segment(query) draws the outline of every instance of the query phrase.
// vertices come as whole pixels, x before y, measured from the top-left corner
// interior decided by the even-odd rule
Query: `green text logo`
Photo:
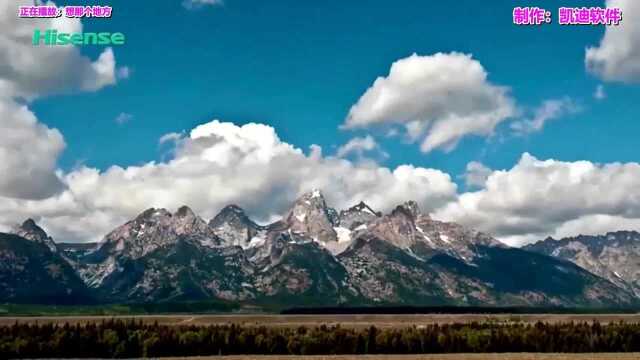
[[[47,30],[43,32],[36,29],[33,34],[32,43],[35,47],[41,44],[48,45],[123,45],[125,42],[125,34],[117,32],[113,33],[105,32],[96,33],[92,32],[80,33],[58,33],[57,30]]]

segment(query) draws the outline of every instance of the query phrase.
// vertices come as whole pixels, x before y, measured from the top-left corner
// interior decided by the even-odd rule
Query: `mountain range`
[[[597,236],[587,236],[583,235],[557,240],[549,238],[534,244],[525,246],[524,249],[542,254],[552,256],[570,261],[599,276],[606,279],[620,287],[640,296],[640,233],[633,231],[619,231]]]
[[[300,196],[279,221],[265,226],[256,223],[237,205],[229,205],[207,222],[185,205],[174,212],[151,208],[107,234],[98,244],[57,243],[30,218],[9,234],[0,234],[0,302],[25,303],[145,303],[205,300],[212,299],[256,306],[292,307],[297,306],[430,305],[612,307],[633,307],[639,303],[640,282],[638,261],[640,234],[629,232],[612,233],[602,237],[582,237],[560,240],[549,239],[521,249],[509,247],[487,234],[452,223],[438,221],[423,213],[415,202],[400,204],[388,214],[379,213],[363,202],[341,211],[328,207],[320,190],[314,190]]]

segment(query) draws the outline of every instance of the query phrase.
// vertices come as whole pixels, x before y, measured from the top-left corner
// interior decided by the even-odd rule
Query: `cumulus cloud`
[[[588,71],[606,81],[614,81],[630,83],[640,81],[640,24],[637,20],[640,15],[640,2],[633,0],[606,0],[606,6],[610,8],[621,8],[623,13],[623,19],[619,26],[607,26],[603,37],[598,46],[586,48],[585,64]]]
[[[422,152],[429,152],[435,149],[452,150],[463,137],[470,135],[491,135],[498,124],[515,115],[515,103],[506,87],[495,85],[488,81],[488,74],[481,64],[470,55],[455,53],[439,53],[429,56],[413,55],[393,63],[388,76],[377,78],[373,84],[350,110],[343,127],[349,129],[386,125],[386,126],[403,125],[411,141],[422,141],[421,148]]]
[[[116,63],[112,49],[107,47],[95,62],[82,54],[76,46],[32,46],[33,30],[38,29],[43,32],[48,29],[55,29],[61,32],[82,32],[82,24],[79,19],[62,17],[25,19],[17,17],[18,9],[20,5],[34,5],[34,1],[21,0],[19,1],[0,1],[0,94],[23,97],[30,99],[44,95],[81,90],[86,91],[94,91],[117,82],[117,72]],[[46,4],[53,5],[52,1]]]
[[[468,188],[484,187],[485,184],[489,176],[492,172],[492,170],[483,164],[477,161],[473,161],[468,163],[466,167],[466,171],[463,177]]]
[[[572,237],[578,234],[591,235],[601,235],[609,232],[621,230],[640,230],[640,218],[627,218],[619,216],[603,215],[586,215],[573,220],[568,221],[559,226],[552,234],[556,238]]]
[[[511,123],[511,129],[518,135],[524,135],[536,132],[541,131],[547,122],[567,115],[574,114],[581,111],[581,107],[569,97],[565,97],[560,99],[552,99],[544,101],[534,112],[532,118],[528,119],[520,119]]]
[[[554,160],[539,160],[526,152],[511,170],[494,171],[488,176],[484,187],[478,191],[461,194],[457,202],[452,203],[437,211],[437,217],[458,221],[469,226],[489,232],[510,244],[517,245],[551,236],[560,237],[582,233],[618,230],[622,227],[631,226],[637,230],[640,221],[640,163],[624,163],[597,164],[587,161],[565,162]]]
[[[223,0],[183,0],[182,4],[185,8],[190,10],[195,9],[201,8],[205,6],[220,6],[224,4]]]
[[[279,139],[273,128],[262,124],[248,124],[240,126],[225,122],[213,121],[195,128],[186,136],[174,134],[170,136],[176,145],[173,158],[165,162],[150,162],[140,166],[121,167],[113,166],[105,171],[84,167],[63,175],[62,179],[67,189],[60,194],[40,201],[22,201],[0,198],[0,219],[5,227],[28,216],[38,217],[58,239],[77,241],[95,240],[116,226],[149,207],[162,207],[174,210],[185,203],[206,218],[212,218],[223,206],[234,203],[244,207],[257,219],[264,222],[282,215],[299,194],[314,188],[323,189],[330,204],[338,208],[346,208],[364,199],[377,209],[386,210],[409,199],[416,199],[426,211],[432,211],[455,199],[457,190],[449,175],[437,170],[405,165],[391,169],[380,166],[372,162],[356,163],[341,158],[322,155],[322,149],[316,145],[307,153]]]
[[[159,145],[162,145],[166,143],[173,143],[177,142],[183,138],[184,137],[184,133],[171,132],[160,137],[158,141]]]
[[[25,105],[21,105],[10,99],[0,97],[0,175],[0,196],[34,199],[40,199],[48,197],[62,190],[64,186],[55,173],[58,156],[66,146],[62,134],[55,129],[50,129],[37,121],[36,117]]]
[[[388,153],[384,152],[376,141],[371,135],[368,135],[364,137],[356,137],[350,140],[345,144],[339,147],[336,152],[336,156],[341,157],[346,157],[350,155],[354,155],[361,160],[365,155],[365,153],[376,151],[381,157],[386,158],[389,156]]]

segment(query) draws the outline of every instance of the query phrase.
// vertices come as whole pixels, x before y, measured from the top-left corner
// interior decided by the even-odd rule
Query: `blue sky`
[[[404,201],[415,200],[432,216],[487,232],[514,246],[545,238],[640,229],[640,159],[637,151],[640,75],[640,5],[636,0],[579,1],[459,1],[454,4],[428,1],[266,1],[226,0],[222,3],[187,7],[183,0],[82,2],[114,6],[111,19],[21,19],[16,16],[18,4],[31,5],[34,1],[0,2],[0,113],[0,189],[0,232],[31,216],[61,241],[93,241],[150,206],[173,210],[186,203],[207,220],[231,202],[240,205],[259,222],[275,221],[302,192],[321,187],[329,203],[341,210],[362,200],[385,212]],[[624,9],[621,26],[513,26],[511,13],[516,6],[541,6],[555,13],[560,6],[615,6]],[[29,33],[57,26],[84,32],[123,32],[126,36],[125,46],[33,47]],[[171,133],[173,141],[160,144],[160,138]],[[78,5],[62,0],[56,5]]]
[[[554,8],[571,3],[566,1],[498,1],[482,4],[476,1],[458,1],[455,7],[443,2],[401,1],[392,5],[387,1],[348,2],[340,1],[319,2],[227,0],[224,5],[187,10],[178,1],[148,2],[112,1],[114,16],[107,20],[84,20],[85,31],[119,31],[126,34],[127,44],[114,49],[118,62],[132,68],[132,76],[118,85],[97,92],[50,97],[39,100],[32,107],[40,120],[64,133],[67,146],[59,164],[67,169],[80,162],[103,169],[113,164],[125,166],[163,158],[157,142],[164,133],[191,129],[196,125],[216,118],[237,123],[258,122],[273,125],[283,140],[306,150],[313,142],[320,145],[328,152],[364,131],[338,130],[351,107],[378,76],[386,76],[393,61],[415,53],[422,55],[454,51],[470,54],[484,66],[492,83],[510,87],[514,97],[522,107],[535,108],[544,100],[569,96],[581,105],[584,111],[549,122],[542,131],[523,137],[492,138],[466,137],[452,152],[434,151],[424,155],[416,145],[382,137],[377,140],[390,155],[384,163],[390,166],[406,163],[437,168],[459,176],[469,161],[480,161],[492,168],[510,168],[525,151],[541,158],[555,158],[569,161],[583,159],[602,162],[639,160],[636,145],[639,86],[605,84],[607,99],[596,101],[593,94],[600,81],[585,71],[584,61],[585,47],[597,45],[604,31],[603,27],[562,27],[554,24],[542,27],[518,27],[511,24],[511,11],[515,5]],[[120,112],[130,113],[134,119],[119,126],[114,120]],[[102,50],[88,47],[81,50],[93,58]],[[579,4],[602,6],[600,1],[586,1]]]

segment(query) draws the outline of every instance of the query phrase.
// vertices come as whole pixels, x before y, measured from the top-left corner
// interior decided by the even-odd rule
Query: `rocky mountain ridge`
[[[527,250],[570,261],[603,278],[607,279],[618,286],[633,292],[636,296],[640,296],[640,233],[633,231],[619,231],[596,236],[589,236],[585,235],[557,240],[551,238],[523,247]]]
[[[53,240],[43,229],[39,227],[33,219],[28,219],[21,224],[15,227],[11,232],[11,233],[24,238],[31,241],[42,244],[48,247],[51,251],[55,253],[59,252],[58,246],[56,244]]]
[[[399,205],[388,214],[377,212],[363,202],[339,212],[327,205],[322,192],[314,190],[300,196],[278,222],[265,226],[254,223],[238,205],[227,206],[208,222],[196,215],[190,208],[183,206],[173,213],[163,209],[149,209],[112,231],[91,251],[71,246],[59,247],[31,220],[15,231],[22,239],[41,245],[64,260],[95,298],[110,302],[146,302],[215,299],[260,305],[300,306],[388,304],[417,305],[630,306],[638,301],[629,289],[620,287],[569,262],[522,250],[510,248],[488,235],[456,224],[438,221],[422,213],[417,203],[410,201]]]

